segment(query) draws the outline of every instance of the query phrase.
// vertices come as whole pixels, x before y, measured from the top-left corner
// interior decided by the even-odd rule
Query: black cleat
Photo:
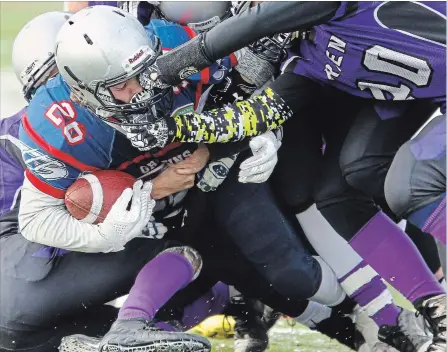
[[[433,334],[433,340],[428,349],[427,352],[443,352],[447,351],[447,334],[446,330],[447,326],[447,294],[443,294],[435,296],[423,300],[418,304],[415,305],[415,307],[427,321]]]
[[[358,332],[354,323],[350,317],[343,314],[339,314],[333,311],[330,317],[318,323],[315,328],[312,328],[312,330],[316,330],[332,339],[333,339],[353,350],[358,350],[360,346],[364,344],[365,340],[359,331]]]
[[[250,299],[246,299],[241,295],[231,297],[230,305],[227,314],[233,316],[235,320],[235,329],[234,352],[262,352],[266,350],[269,342],[268,335],[268,329],[263,319],[264,305],[258,301]]]
[[[379,340],[389,345],[402,352],[425,352],[430,344],[432,339],[424,333],[424,332],[416,322],[414,312],[403,309],[399,315],[398,320],[398,324],[394,326],[382,325],[379,329]]]
[[[134,319],[130,320],[117,320],[112,326],[109,332],[98,342],[99,339],[91,338],[81,335],[73,335],[64,338],[59,349],[62,352],[89,352],[93,351],[106,352],[207,352],[211,351],[211,344],[206,338],[193,334],[181,332],[175,332],[165,331],[155,326],[153,322],[140,319]]]

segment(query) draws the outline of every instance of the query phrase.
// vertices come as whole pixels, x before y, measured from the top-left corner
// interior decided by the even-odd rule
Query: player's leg
[[[350,273],[352,268],[360,264],[362,260],[358,255],[334,230],[314,206],[303,212],[313,201],[313,189],[318,178],[323,155],[321,145],[322,147],[321,117],[331,114],[337,106],[337,100],[329,100],[332,103],[322,107],[316,107],[310,114],[308,119],[304,114],[300,116],[301,120],[296,119],[288,122],[286,126],[282,146],[279,151],[279,162],[273,174],[272,182],[277,194],[291,211],[296,214],[304,231],[313,247],[334,270],[344,289],[348,294],[359,299],[353,293],[359,289],[358,284],[365,291],[365,295],[360,301],[365,307],[377,297],[374,295],[367,295],[366,292],[375,292],[379,295],[387,296],[388,303],[392,302],[391,295],[376,273],[371,277],[372,270],[368,268],[355,273]],[[376,336],[369,334],[366,341],[372,346],[378,341]],[[372,328],[363,330],[378,330],[370,320]],[[348,113],[348,109],[343,109],[344,113]]]
[[[154,350],[165,347],[174,349],[179,338],[187,339],[189,335],[180,333],[191,328],[210,316],[222,313],[229,304],[230,300],[230,287],[220,282],[216,284],[204,294],[185,306],[173,305],[173,303],[179,303],[178,298],[170,301],[156,314],[149,312],[154,305],[150,300],[154,291],[153,287],[147,294],[138,291],[139,301],[137,295],[137,290],[142,288],[143,275],[138,277],[124,305],[120,310],[119,316],[108,333],[92,336],[77,334],[64,337],[59,350],[65,352],[86,352],[113,349],[117,350],[124,349]],[[182,347],[192,351],[195,350],[197,342],[201,340],[194,339],[189,345],[185,339]],[[157,276],[158,266],[147,266],[146,271],[146,277],[150,270],[153,278]],[[197,286],[192,285],[187,288],[189,292],[182,296],[182,304],[193,291],[200,292],[195,290]],[[203,344],[197,350],[206,351],[209,347]],[[157,316],[151,323],[147,320],[148,316]],[[163,346],[157,344],[157,338],[164,340]],[[170,337],[174,338],[168,347],[166,341]],[[177,292],[177,296],[186,292],[182,291]],[[163,336],[156,333],[164,331]],[[135,305],[129,309],[131,303]]]
[[[413,138],[403,145],[399,150],[388,173],[385,184],[385,194],[390,206],[396,214],[404,217],[435,237],[445,245],[446,241],[445,215],[446,169],[446,116],[442,115],[434,118]],[[438,349],[445,348],[446,334],[446,309],[444,296],[440,296],[421,302],[423,313],[428,314],[429,321],[435,319],[441,322],[438,326]]]
[[[418,306],[419,300],[445,293],[443,289],[436,280],[425,264],[416,248],[403,231],[376,206],[372,199],[363,193],[343,184],[343,180],[338,163],[338,158],[344,139],[343,134],[330,134],[335,131],[334,127],[328,132],[329,146],[325,155],[328,159],[323,175],[328,178],[318,189],[316,195],[318,209],[335,230],[339,234],[353,247],[363,260],[378,272],[382,278],[390,282],[408,298]],[[398,319],[399,311],[391,307],[386,300],[381,300],[381,313],[372,315],[379,324],[395,325],[403,323]],[[401,345],[406,341],[416,349],[422,340],[397,339],[396,337],[407,333],[401,329],[387,333],[389,343]],[[331,188],[335,184],[327,181],[339,178],[341,187]],[[364,263],[357,267],[352,265],[352,274],[363,269]],[[405,262],[401,261],[402,256],[406,258]],[[363,296],[363,290],[357,291]],[[349,215],[349,221],[345,220],[347,215]],[[377,298],[381,297],[380,293]]]
[[[392,209],[398,214],[405,217],[414,224],[425,231],[430,233],[445,245],[446,244],[445,213],[445,114],[434,118],[413,138],[403,145],[399,150],[393,162],[385,184],[386,195]]]
[[[274,198],[268,184],[243,184],[238,182],[238,167],[233,167],[224,183],[210,196],[217,226],[221,228],[222,232],[231,239],[240,250],[243,255],[274,288],[282,295],[291,299],[298,300],[310,299],[326,305],[333,306],[341,303],[345,296],[338,284],[332,271],[326,264],[311,256],[282,212]],[[247,219],[247,214],[251,215]]]
[[[154,319],[159,309],[177,292],[194,280],[200,273],[203,261],[197,251],[188,246],[178,246],[166,249],[145,265],[138,274],[126,300],[119,311],[117,319],[109,330],[100,341],[98,347],[100,351],[112,350],[124,351],[137,347],[140,351],[173,350],[179,347],[191,351],[205,351],[210,349],[209,343],[205,338],[183,333],[180,324],[159,321]],[[61,351],[74,351],[74,347],[84,339],[77,336],[70,336],[62,341]],[[197,307],[203,304],[202,300],[188,310],[197,310]],[[205,313],[202,309],[199,313]]]
[[[107,318],[99,313],[86,324],[75,324],[83,313],[99,307],[105,303],[127,293],[140,269],[153,257],[165,247],[164,241],[133,240],[122,252],[106,254],[93,254],[66,252],[27,241],[18,233],[17,206],[14,211],[3,216],[0,220],[1,233],[0,258],[0,272],[1,276],[0,295],[1,299],[0,320],[1,348],[18,350],[39,348],[43,351],[56,350],[62,336],[78,332],[90,331],[95,334],[106,329],[110,326],[110,314]]]
[[[429,102],[419,101],[406,102],[395,107],[396,102],[384,102],[368,105],[362,109],[362,113],[357,115],[344,141],[340,156],[340,164],[342,172],[348,184],[352,187],[359,190],[372,197],[375,201],[389,217],[397,222],[401,220],[389,208],[385,199],[384,192],[385,177],[393,159],[399,148],[403,144],[416,132],[433,113],[437,107]],[[435,240],[408,222],[405,231],[417,246],[430,269],[434,273],[441,273],[439,279],[443,277]]]

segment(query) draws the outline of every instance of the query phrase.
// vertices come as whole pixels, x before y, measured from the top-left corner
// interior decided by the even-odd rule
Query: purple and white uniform
[[[364,98],[373,98],[379,100],[395,100],[430,99],[439,103],[445,113],[446,81],[446,41],[445,30],[446,2],[358,2],[358,8],[352,8],[352,2],[344,2],[333,16],[327,23],[313,27],[314,35],[312,40],[302,40],[299,54],[305,60],[298,60],[294,72],[323,83],[328,84],[354,95]],[[349,12],[346,7],[351,7]]]

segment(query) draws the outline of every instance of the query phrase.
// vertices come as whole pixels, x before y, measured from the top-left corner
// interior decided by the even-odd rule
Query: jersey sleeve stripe
[[[41,180],[31,172],[27,169],[25,172],[27,178],[33,185],[35,187],[40,191],[51,196],[55,198],[62,199],[64,199],[66,191],[52,186],[52,185],[46,183]]]
[[[120,171],[124,170],[128,167],[133,164],[137,164],[143,160],[152,158],[153,157],[161,157],[165,155],[169,151],[178,147],[180,147],[181,143],[176,142],[178,143],[171,143],[161,150],[153,155],[152,155],[148,152],[142,155],[138,156],[133,159],[129,161],[124,162],[115,169]]]
[[[238,62],[237,56],[233,53],[229,55],[229,56],[231,63],[232,67],[233,67],[237,66]]]
[[[140,162],[145,159],[149,159],[151,156],[152,155],[148,152],[145,153],[145,154],[138,156],[133,159],[129,161],[127,161],[121,164],[116,170],[123,170],[130,166],[130,165],[139,163]]]
[[[22,120],[22,125],[24,130],[29,137],[41,148],[46,152],[51,155],[65,163],[81,171],[82,172],[89,171],[91,172],[100,170],[100,169],[83,163],[77,160],[70,155],[54,147],[49,144],[34,130],[29,122],[26,113]]]

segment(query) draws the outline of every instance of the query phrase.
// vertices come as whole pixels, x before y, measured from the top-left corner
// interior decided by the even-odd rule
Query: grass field
[[[10,67],[11,63],[11,52],[14,39],[21,28],[30,20],[36,16],[45,12],[63,9],[63,2],[28,2],[0,2],[0,34],[1,42],[0,51],[1,55],[0,60],[0,65],[2,69],[5,68]]]
[[[1,97],[0,103],[1,117],[9,116],[23,105],[23,99],[21,99],[19,87],[15,78],[11,73],[11,51],[13,42],[15,37],[23,25],[39,14],[49,11],[60,10],[63,8],[62,2],[0,2],[0,35],[1,41],[0,54],[0,65],[1,71],[0,89]],[[269,351],[274,352],[331,352],[335,351],[340,352],[348,351],[349,350],[335,342],[330,340],[318,333],[309,330],[300,326],[290,327],[284,319],[273,328],[270,337],[270,346]],[[226,340],[213,340],[214,350],[224,352],[232,351],[232,339]],[[400,296],[396,295],[399,304],[407,305]]]
[[[269,352],[335,352],[347,352],[351,350],[327,338],[321,334],[302,327],[297,325],[293,327],[290,326],[286,320],[280,320],[275,326],[269,334],[270,339]],[[217,352],[229,352],[233,350],[232,346],[233,342],[232,339],[222,340],[217,340],[213,340],[213,350]]]

